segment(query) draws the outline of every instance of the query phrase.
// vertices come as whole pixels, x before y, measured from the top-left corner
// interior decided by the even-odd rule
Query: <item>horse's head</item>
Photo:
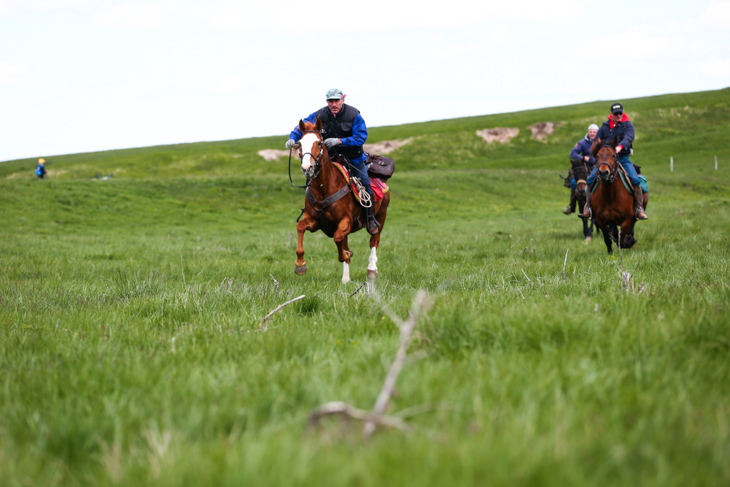
[[[611,175],[615,173],[617,161],[617,156],[613,142],[603,141],[600,139],[596,139],[592,145],[591,152],[596,156],[597,174],[598,178],[603,181],[608,181],[611,179]]]
[[[312,178],[317,170],[321,166],[325,151],[323,140],[321,133],[322,125],[321,121],[318,117],[314,124],[300,120],[299,127],[303,135],[299,141],[299,154],[301,161],[301,170],[308,178]]]

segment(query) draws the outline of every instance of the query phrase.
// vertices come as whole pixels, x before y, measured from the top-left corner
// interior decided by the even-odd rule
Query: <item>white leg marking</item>
[[[350,278],[349,265],[347,262],[343,262],[343,271],[342,284],[346,284],[350,282]]]
[[[377,270],[377,264],[376,266],[378,259],[376,253],[376,247],[372,247],[371,249],[371,253],[369,259],[369,264],[367,268],[369,270]]]

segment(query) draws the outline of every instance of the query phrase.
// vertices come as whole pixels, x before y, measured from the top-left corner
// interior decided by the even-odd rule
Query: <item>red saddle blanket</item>
[[[373,191],[375,201],[378,201],[384,198],[384,196],[389,190],[387,183],[381,179],[370,176],[371,187]],[[335,165],[341,172],[350,185],[354,195],[359,202],[359,195],[355,186],[350,179],[349,171],[344,166],[338,162],[333,161]]]

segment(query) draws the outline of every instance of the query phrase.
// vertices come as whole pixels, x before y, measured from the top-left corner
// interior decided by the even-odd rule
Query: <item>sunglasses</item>
[[[613,115],[623,115],[624,112],[620,111],[622,112],[613,112]]]

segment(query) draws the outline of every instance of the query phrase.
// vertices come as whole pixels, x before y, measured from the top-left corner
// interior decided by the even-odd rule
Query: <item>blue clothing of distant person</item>
[[[34,173],[38,178],[43,179],[47,173],[47,171],[45,167],[45,163],[46,161],[42,158],[40,158],[37,166]]]
[[[588,132],[583,139],[580,140],[570,152],[570,158],[574,166],[581,163],[586,163],[591,169],[595,164],[595,158],[591,153],[591,147],[598,131],[599,127],[595,124],[591,124],[588,129]]]
[[[332,88],[326,94],[327,106],[320,109],[304,118],[305,122],[315,123],[318,117],[322,123],[322,136],[326,147],[330,155],[335,159],[339,156],[344,156],[353,165],[350,169],[352,176],[358,177],[374,202],[374,197],[365,163],[366,157],[363,146],[367,139],[368,135],[366,124],[358,109],[344,103],[346,95],[340,89]],[[292,149],[303,135],[297,124],[291,132],[288,140],[284,146],[288,149]],[[368,232],[372,234],[378,233],[380,226],[368,208]]]
[[[597,139],[614,143],[618,161],[626,171],[634,190],[635,204],[635,214],[637,219],[644,220],[648,218],[643,209],[643,194],[637,172],[629,158],[635,136],[635,128],[625,112],[621,103],[614,103],[611,107],[611,113],[606,121],[601,125],[596,136]],[[587,180],[587,186],[586,190],[589,196],[591,186],[595,180],[598,169],[595,165]],[[590,209],[590,198],[587,198],[586,206],[583,213],[578,216],[589,217]]]

